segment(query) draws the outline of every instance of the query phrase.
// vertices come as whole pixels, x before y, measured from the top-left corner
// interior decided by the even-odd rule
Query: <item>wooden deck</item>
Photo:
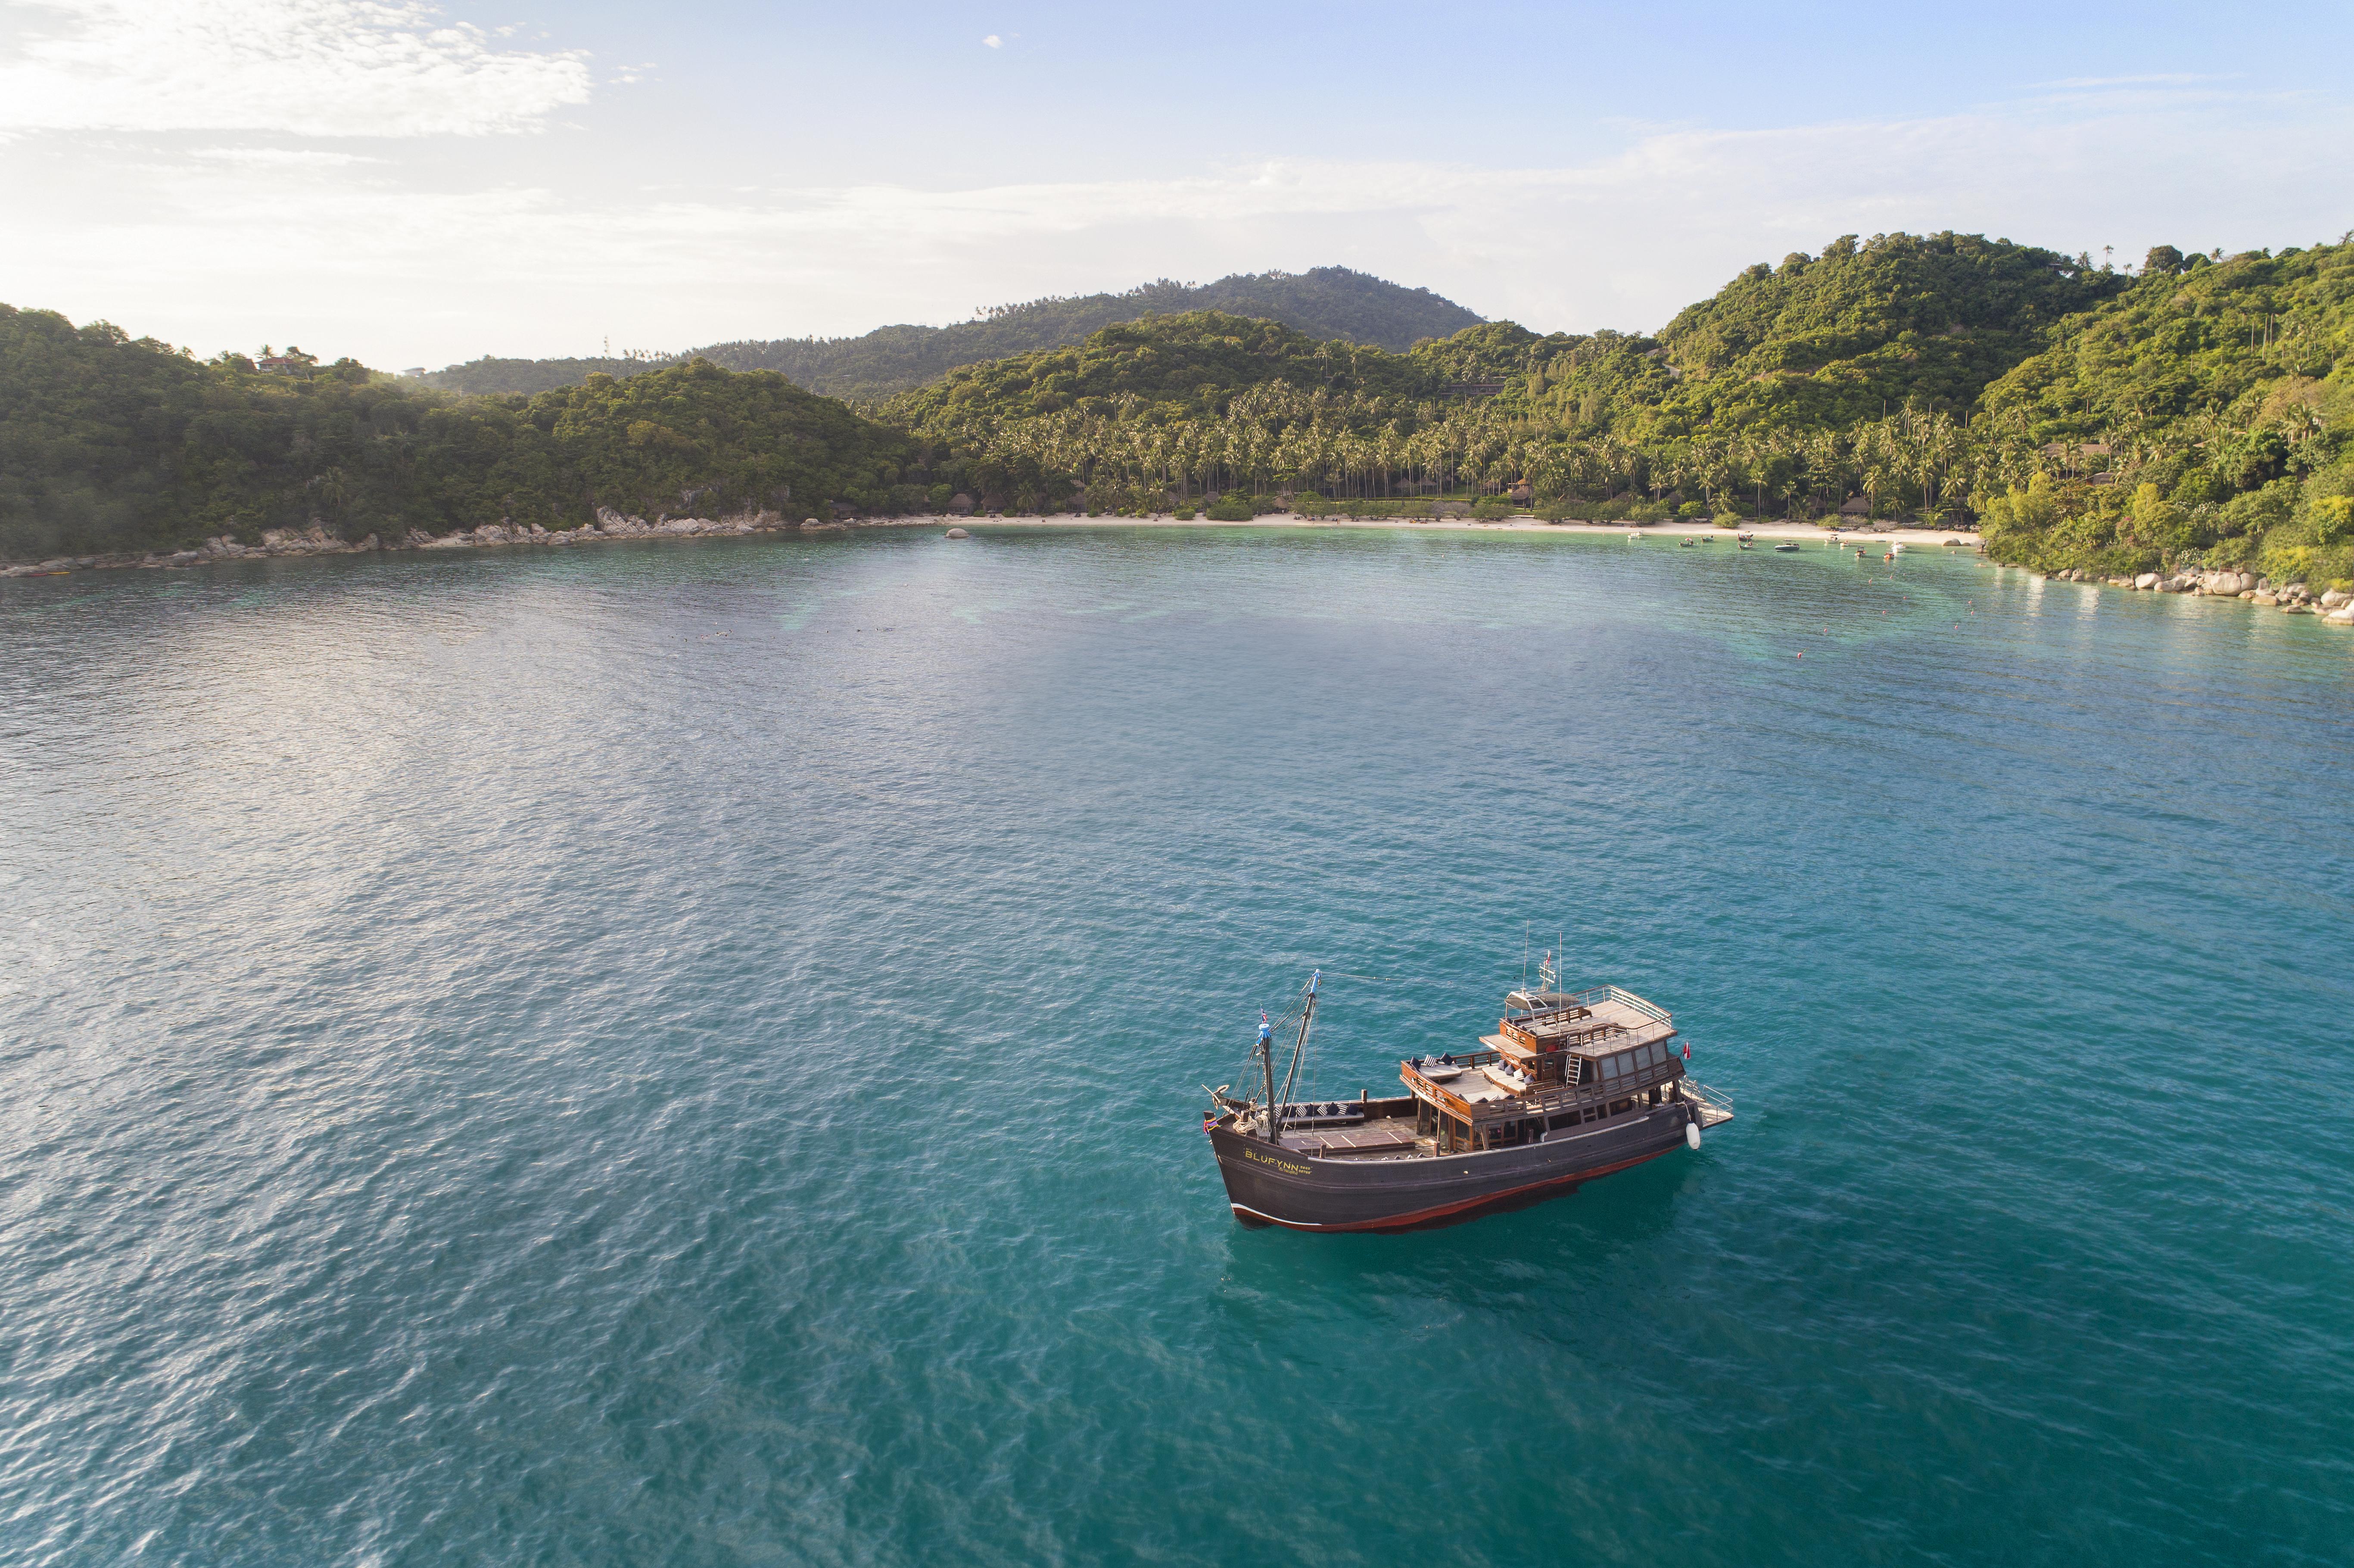
[[[1416,1141],[1416,1125],[1413,1117],[1383,1118],[1353,1128],[1323,1129],[1285,1134],[1285,1146],[1310,1155],[1328,1158],[1371,1154],[1405,1154],[1412,1152]]]

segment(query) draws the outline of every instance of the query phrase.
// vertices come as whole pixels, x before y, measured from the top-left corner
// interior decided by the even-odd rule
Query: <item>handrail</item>
[[[1672,1017],[1670,1012],[1612,983],[1575,993],[1575,1000],[1582,1005],[1589,1005],[1596,1001],[1608,1000],[1623,1004],[1658,1022],[1672,1024]]]
[[[1490,1101],[1481,1106],[1462,1097],[1443,1086],[1423,1077],[1411,1059],[1401,1061],[1401,1076],[1411,1091],[1417,1089],[1448,1110],[1471,1121],[1519,1118],[1628,1097],[1684,1078],[1683,1063],[1672,1054],[1649,1067],[1591,1085],[1545,1085],[1524,1091],[1505,1091],[1511,1097],[1500,1105]],[[1474,1068],[1500,1055],[1496,1052],[1458,1053],[1457,1063]]]
[[[1701,1099],[1704,1103],[1730,1114],[1736,1108],[1732,1097],[1710,1086],[1702,1084],[1687,1075],[1684,1079],[1686,1092]]]

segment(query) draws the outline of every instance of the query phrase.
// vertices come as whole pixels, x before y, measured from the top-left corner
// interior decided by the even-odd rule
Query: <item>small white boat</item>
[[[1642,535],[1638,531],[1630,531],[1627,536],[1628,540],[1631,542],[1639,540]]]

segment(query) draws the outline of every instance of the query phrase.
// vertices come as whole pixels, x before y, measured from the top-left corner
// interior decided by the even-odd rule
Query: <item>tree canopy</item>
[[[1893,234],[1750,268],[1657,334],[1535,334],[1509,322],[1475,322],[1394,350],[1219,309],[1141,315],[1062,343],[955,366],[861,413],[764,369],[736,373],[703,358],[514,396],[462,397],[299,354],[204,362],[106,325],[0,308],[0,548],[12,555],[117,548],[316,520],[349,536],[507,520],[567,527],[604,503],[642,513],[840,503],[872,512],[938,510],[962,490],[988,507],[1134,512],[1219,495],[1221,507],[1409,503],[1441,492],[1599,518],[1683,512],[1978,518],[2003,558],[2120,572],[2175,562],[2354,580],[2354,241],[2224,259],[2154,247],[2137,274],[1979,236]]]
[[[2020,559],[2120,570],[2195,558],[2354,579],[2327,517],[2344,483],[2354,244],[2217,260],[2155,248],[2138,276],[1982,236],[1895,236],[1836,239],[1821,255],[1751,268],[1652,337],[1612,333],[1537,334],[1511,323],[1482,323],[1397,354],[1331,343],[1214,312],[1146,319],[1053,349],[962,369],[876,410],[989,500],[1130,510],[1233,489],[1313,503],[1468,492],[1599,517],[1662,510],[1822,513],[1843,505],[1927,522],[1984,515],[1995,547]],[[2142,485],[2156,484],[2167,509],[2131,506]]]
[[[77,328],[59,314],[0,307],[0,552],[16,556],[145,549],[316,522],[350,539],[508,522],[564,529],[589,520],[599,504],[650,514],[822,505],[836,500],[878,511],[890,505],[912,448],[906,438],[769,373],[736,375],[698,361],[624,380],[601,376],[532,397],[464,398],[412,387],[348,361],[273,374],[238,355],[205,362],[100,322]]]

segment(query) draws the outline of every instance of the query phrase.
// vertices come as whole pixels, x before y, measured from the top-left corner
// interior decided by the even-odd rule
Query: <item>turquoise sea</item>
[[[0,584],[0,1564],[2313,1564],[2354,1563],[2354,635],[2246,605],[2087,589],[1919,551],[1896,564],[1596,536],[1109,529],[941,538],[930,530],[94,574]],[[1258,1018],[1325,969],[1315,1061],[1328,1095],[1394,1083],[1396,1060],[1490,1030],[1525,952],[1566,944],[1570,980],[1617,981],[1670,1008],[1740,1118],[1706,1142],[1529,1211],[1405,1237],[1316,1237],[1235,1225],[1198,1130],[1203,1085],[1235,1080]]]

